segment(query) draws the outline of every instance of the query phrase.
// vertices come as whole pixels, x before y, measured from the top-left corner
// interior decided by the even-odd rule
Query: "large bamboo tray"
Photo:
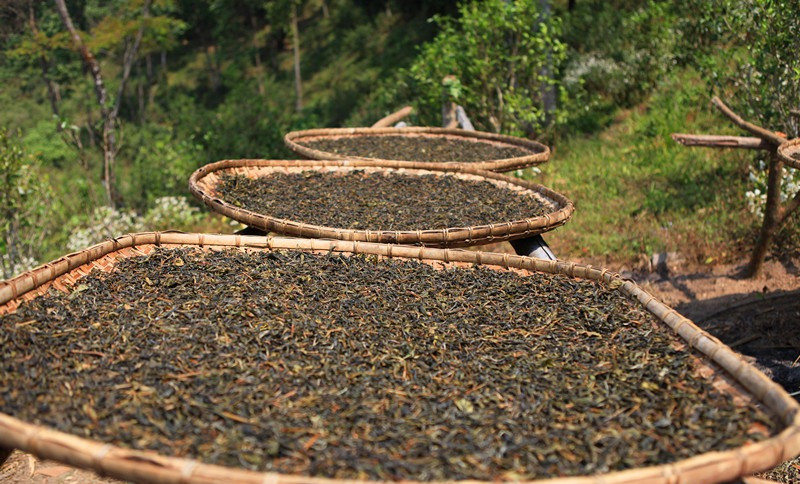
[[[628,470],[597,476],[561,478],[534,481],[539,484],[712,484],[726,482],[767,469],[800,453],[800,406],[781,388],[727,347],[632,282],[606,270],[568,262],[543,260],[505,254],[342,241],[229,235],[187,234],[170,232],[126,235],[65,256],[0,284],[0,313],[14,311],[21,301],[34,298],[51,288],[65,289],[95,268],[110,271],[118,259],[146,254],[158,247],[200,247],[207,250],[234,248],[241,250],[275,250],[279,249],[376,255],[380,257],[411,258],[431,263],[481,265],[497,270],[537,271],[618,284],[619,289],[642,305],[705,357],[720,377],[733,383],[726,387],[731,391],[740,386],[783,421],[786,428],[770,439],[728,451],[707,453],[666,465]],[[346,481],[273,473],[263,473],[203,464],[194,460],[161,456],[151,452],[134,451],[71,435],[25,422],[0,413],[0,448],[16,448],[44,459],[50,459],[118,478],[145,483],[341,484]]]
[[[394,161],[398,167],[404,166],[409,167],[424,164],[431,168],[439,169],[443,167],[458,165],[476,169],[505,172],[534,166],[549,160],[550,149],[541,143],[521,138],[485,132],[444,128],[422,127],[408,127],[404,128],[348,128],[314,129],[287,133],[284,138],[285,145],[294,152],[311,159],[349,159],[352,163],[376,161]],[[317,150],[304,145],[302,143],[324,138],[331,139],[345,137],[374,136],[385,135],[416,137],[444,137],[505,146],[510,146],[528,151],[528,155],[512,158],[460,163],[453,161],[444,161],[440,163],[425,162],[410,160],[384,160],[354,156],[349,156]]]
[[[800,155],[800,138],[796,138],[788,141],[779,146],[778,151],[778,155],[783,162],[788,166],[796,169],[800,169],[800,159],[792,157],[795,156]]]
[[[323,238],[445,247],[470,246],[528,237],[549,231],[566,223],[574,210],[574,204],[565,197],[549,189],[533,183],[487,171],[471,170],[455,166],[449,166],[437,171],[428,170],[428,164],[416,164],[398,167],[394,162],[353,163],[349,160],[227,160],[210,164],[200,168],[191,175],[189,183],[190,191],[211,210],[263,231],[302,237]],[[290,173],[311,170],[334,172],[350,171],[355,169],[367,171],[397,170],[409,175],[440,174],[449,173],[460,178],[489,181],[510,189],[527,192],[552,207],[552,212],[542,216],[513,221],[499,220],[495,223],[478,226],[423,230],[359,230],[320,226],[291,220],[277,218],[236,207],[219,197],[216,188],[223,174],[233,175],[238,174],[254,178],[276,172]]]

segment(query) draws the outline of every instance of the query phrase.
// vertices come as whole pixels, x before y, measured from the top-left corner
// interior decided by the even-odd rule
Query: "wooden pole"
[[[382,118],[373,124],[371,127],[375,128],[382,127],[388,127],[393,125],[409,115],[413,112],[413,107],[409,106],[406,106],[401,109],[393,113]]]
[[[703,135],[693,134],[673,133],[671,136],[673,140],[685,146],[695,147],[732,148],[748,149],[769,150],[773,148],[771,144],[758,137],[726,136],[727,135]]]

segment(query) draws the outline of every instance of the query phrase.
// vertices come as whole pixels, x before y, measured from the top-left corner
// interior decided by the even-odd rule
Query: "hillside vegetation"
[[[767,162],[764,153],[684,148],[668,137],[675,131],[741,134],[709,105],[712,94],[723,96],[738,113],[790,137],[798,135],[798,125],[787,109],[800,106],[800,70],[796,54],[798,23],[799,2],[784,0],[601,1],[481,0],[446,1],[278,0],[140,0],[122,1],[74,0],[63,2],[80,41],[96,60],[106,92],[106,104],[99,104],[97,83],[56,6],[60,1],[10,0],[0,7],[0,195],[3,200],[2,275],[6,277],[65,252],[126,231],[165,228],[230,232],[237,227],[193,204],[186,186],[189,173],[206,163],[229,158],[290,158],[281,141],[284,132],[302,128],[367,125],[408,103],[416,108],[411,123],[440,125],[443,76],[454,76],[447,92],[467,111],[478,129],[540,139],[553,145],[555,155],[540,172],[521,172],[572,197],[578,209],[571,222],[548,237],[560,257],[589,257],[627,264],[661,251],[683,251],[702,263],[743,256],[754,242],[763,212]],[[798,233],[790,220],[777,234],[773,254],[792,255]],[[788,171],[782,188],[789,199],[797,189],[794,173]]]

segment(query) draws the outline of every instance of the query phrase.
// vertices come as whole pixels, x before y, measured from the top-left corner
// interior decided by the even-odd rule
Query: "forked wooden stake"
[[[671,136],[675,141],[686,146],[698,146],[719,148],[755,149],[764,150],[770,152],[768,169],[767,198],[763,221],[758,239],[752,253],[750,262],[745,270],[745,277],[754,277],[760,273],[770,244],[775,232],[800,205],[800,192],[791,200],[782,207],[780,199],[782,179],[784,164],[777,153],[778,147],[788,141],[784,136],[756,125],[745,120],[729,108],[720,98],[715,96],[712,100],[712,104],[738,127],[756,136],[750,137],[686,134],[675,133]]]

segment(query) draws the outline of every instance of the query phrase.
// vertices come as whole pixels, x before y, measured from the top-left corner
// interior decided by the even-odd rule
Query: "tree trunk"
[[[116,205],[115,180],[116,132],[115,126],[125,87],[143,35],[144,23],[139,29],[133,43],[126,47],[123,62],[123,73],[114,105],[109,110],[107,92],[103,80],[99,63],[82,40],[75,28],[65,4],[64,0],[55,0],[57,10],[75,45],[80,52],[93,77],[95,90],[103,121],[103,150],[104,154],[103,175],[108,205],[113,209]],[[150,0],[146,0],[143,7],[143,15],[145,19],[149,14],[149,8]]]
[[[296,6],[292,6],[291,22],[291,26],[293,41],[294,67],[296,102],[296,111],[301,112],[303,107],[302,90],[302,84],[300,64],[300,55],[299,34],[297,14],[297,10]]]
[[[133,44],[127,45],[123,57],[123,72],[112,113],[114,120],[118,115],[119,110],[123,97],[125,88],[130,75],[131,70],[136,58],[143,35],[144,29],[144,24],[143,22],[136,34]],[[149,7],[150,1],[148,0],[143,7],[143,18],[146,19],[149,15]]]
[[[79,51],[93,78],[95,92],[103,120],[103,150],[104,154],[103,175],[108,206],[115,208],[115,199],[113,175],[114,160],[116,149],[115,144],[113,111],[108,108],[108,97],[99,64],[82,40],[75,28],[66,6],[64,0],[54,0],[59,14],[66,28],[69,32],[76,47]]]
[[[147,81],[146,77],[144,80],[141,79],[139,63],[137,61],[136,66],[137,77],[139,77],[139,80],[136,84],[138,107],[138,117],[140,122],[144,122],[145,102],[145,85]]]
[[[49,76],[50,62],[44,55],[40,55],[39,60],[42,75],[42,79],[46,86],[48,91],[48,96],[53,114],[56,118],[60,118],[59,107],[60,96],[56,85]],[[39,35],[39,30],[36,22],[34,5],[34,1],[29,1],[29,22],[31,30],[35,38]],[[61,121],[57,119],[56,126],[57,131],[61,132]]]
[[[84,106],[86,113],[86,126],[87,132],[89,136],[89,145],[92,149],[96,148],[97,144],[96,133],[94,127],[94,123],[91,106],[87,103],[81,102],[83,108]]]
[[[545,126],[549,127],[554,123],[557,98],[556,88],[554,82],[554,74],[552,49],[548,47],[546,59],[546,63],[542,70],[542,75],[547,81],[542,85],[541,92],[545,117]],[[540,0],[541,16],[540,21],[544,23],[550,21],[551,15],[551,6],[549,0]]]
[[[256,76],[258,92],[262,97],[265,93],[265,89],[263,77],[262,63],[261,61],[260,50],[257,39],[258,27],[256,16],[251,12],[250,18],[251,20],[251,25],[253,32],[253,37],[252,44],[254,51],[254,61],[256,72]]]
[[[216,45],[211,45],[205,49],[205,54],[211,90],[216,93],[219,89],[220,85],[220,76],[217,70],[215,60],[212,56],[211,52],[216,50]]]
[[[770,157],[768,173],[767,197],[762,226],[749,263],[745,270],[745,277],[754,277],[759,275],[775,232],[778,226],[783,168],[783,164],[776,154],[772,153]]]
[[[143,117],[145,117],[147,111],[153,100],[153,89],[155,81],[154,73],[154,69],[152,57],[151,53],[148,53],[145,57],[146,78],[145,91],[145,96]]]

